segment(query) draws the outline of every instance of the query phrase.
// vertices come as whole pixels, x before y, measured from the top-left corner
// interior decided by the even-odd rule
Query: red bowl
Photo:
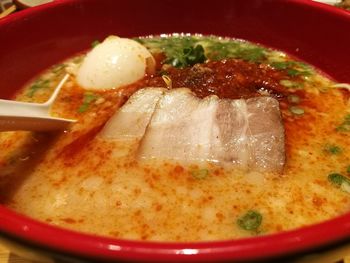
[[[8,98],[27,81],[46,67],[89,47],[94,40],[103,38],[110,34],[114,34],[125,37],[176,32],[212,34],[244,39],[282,50],[314,65],[339,82],[350,82],[349,50],[350,44],[350,13],[336,8],[305,0],[287,0],[283,1],[265,0],[237,1],[167,0],[139,1],[135,0],[122,1],[103,0],[56,0],[55,2],[20,12],[0,20],[0,97]],[[80,259],[101,261],[105,260],[142,261],[181,261],[185,262],[224,261],[247,261],[286,257],[321,249],[329,245],[350,240],[350,213],[323,223],[286,232],[261,237],[215,242],[178,243],[127,241],[84,234],[62,229],[39,222],[18,214],[0,205],[0,234],[3,241],[40,251],[53,257],[67,260]]]

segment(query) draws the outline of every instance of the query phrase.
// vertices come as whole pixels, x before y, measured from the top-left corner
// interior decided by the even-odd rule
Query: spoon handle
[[[69,76],[67,73],[55,89],[48,101],[44,103],[32,103],[15,101],[7,100],[0,100],[0,131],[28,130],[31,131],[46,131],[53,130],[62,129],[70,123],[75,122],[75,120],[61,118],[51,117],[50,113],[50,109],[56,98],[60,90],[64,84],[67,80]]]
[[[14,101],[8,100],[4,100],[0,99],[0,116],[7,116],[28,117],[42,117],[46,116],[49,117],[48,112],[48,108],[47,106],[43,104],[33,103]]]
[[[65,119],[59,118],[50,118],[30,117],[26,117],[4,116],[0,116],[0,132],[5,131],[16,131],[20,130],[33,131],[45,131],[58,130],[66,128],[68,124],[76,121],[74,120]]]

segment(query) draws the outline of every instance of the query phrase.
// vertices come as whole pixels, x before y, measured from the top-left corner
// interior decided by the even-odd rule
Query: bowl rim
[[[40,222],[15,212],[0,204],[0,233],[14,240],[53,251],[80,257],[110,260],[114,259],[152,261],[183,261],[187,262],[199,261],[250,260],[294,254],[325,246],[338,241],[350,239],[350,213],[338,217],[324,222],[284,232],[263,236],[231,240],[203,242],[190,242],[184,243],[172,242],[132,241],[81,233]],[[0,26],[10,23],[41,11],[61,5],[71,4],[75,0],[56,0],[52,2],[28,9],[22,11],[0,19]],[[321,3],[308,0],[287,0],[297,4],[319,9],[341,17],[345,19],[350,19],[350,12]]]
[[[54,8],[60,5],[73,4],[80,1],[72,0],[53,0],[50,2],[22,10],[20,12],[16,12],[10,15],[0,18],[0,25],[10,23],[27,16],[44,10]],[[334,15],[342,17],[346,19],[350,19],[350,11],[340,8],[335,7],[331,5],[316,1],[312,0],[287,0],[284,2],[291,2],[297,4],[301,6],[308,6],[312,8],[317,8],[326,12],[331,13]]]
[[[0,206],[0,232],[7,238],[40,248],[75,256],[109,260],[116,259],[158,262],[168,261],[173,262],[180,260],[184,262],[200,262],[234,260],[252,260],[290,255],[307,251],[329,245],[338,241],[348,240],[350,236],[350,213],[345,215],[317,224],[279,233],[256,237],[231,240],[202,242],[163,242],[124,240],[73,231],[44,223],[19,214],[3,206]]]

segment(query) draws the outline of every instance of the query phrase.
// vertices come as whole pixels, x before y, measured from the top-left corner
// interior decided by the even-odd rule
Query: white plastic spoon
[[[58,118],[50,116],[50,109],[56,98],[60,90],[66,81],[69,77],[69,74],[66,74],[60,82],[53,93],[48,101],[44,103],[34,103],[22,102],[7,100],[0,100],[0,131],[28,130],[31,131],[45,131],[61,129],[65,128],[69,124],[77,121],[70,119]]]

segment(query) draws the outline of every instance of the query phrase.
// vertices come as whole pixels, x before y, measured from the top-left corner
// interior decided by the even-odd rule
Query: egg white
[[[145,73],[153,73],[155,66],[155,61],[151,53],[141,44],[131,39],[124,38],[120,38],[116,36],[109,36],[100,44],[99,44],[87,54],[80,67],[77,74],[77,82],[82,87],[89,90],[102,90],[116,88],[130,84],[144,77]]]

